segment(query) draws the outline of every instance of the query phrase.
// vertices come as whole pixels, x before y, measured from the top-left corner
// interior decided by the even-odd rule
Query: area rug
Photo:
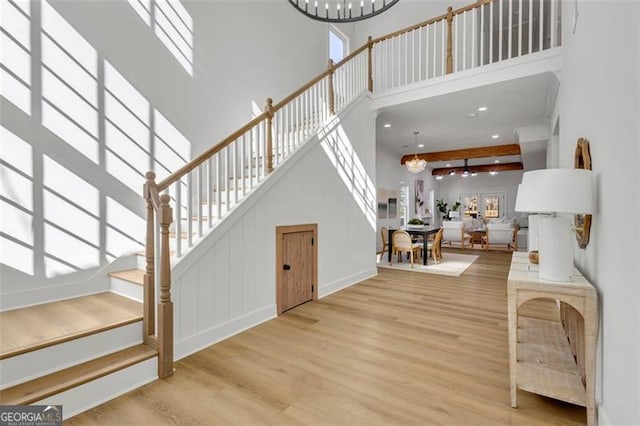
[[[437,274],[458,277],[480,256],[453,253],[449,252],[443,252],[443,259],[440,263],[434,264],[429,258],[429,264],[425,266],[420,263],[414,263],[414,268],[412,268],[408,260],[398,264],[394,258],[394,263],[390,266],[386,256],[378,262],[377,266],[381,268],[386,268],[414,272]]]

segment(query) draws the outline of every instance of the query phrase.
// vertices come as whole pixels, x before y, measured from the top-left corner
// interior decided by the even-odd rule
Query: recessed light
[[[451,167],[451,165],[452,164],[448,163],[447,162],[446,167]]]
[[[493,161],[495,162],[493,163],[497,163],[496,164],[501,162],[499,161],[501,160],[497,159]]]
[[[454,170],[453,170],[449,172],[449,175],[454,176],[456,174]]]
[[[469,113],[468,116],[472,118],[474,118],[478,115],[477,114],[476,112],[471,112],[473,113]]]
[[[442,180],[443,178],[443,176],[441,175],[439,175],[434,178],[437,180]]]
[[[390,128],[391,126],[391,124],[389,123],[385,123],[384,126],[384,128]]]
[[[483,112],[488,110],[488,107],[484,106],[482,106],[478,108],[479,113],[480,112]]]
[[[473,177],[477,176],[477,172],[472,172],[471,175]]]
[[[499,138],[499,135],[498,134],[495,134],[491,136],[493,138],[491,139],[495,139]]]
[[[489,174],[493,176],[497,175],[499,173],[496,171],[490,171]]]
[[[424,146],[424,144],[419,144],[417,145],[419,148],[423,148]]]

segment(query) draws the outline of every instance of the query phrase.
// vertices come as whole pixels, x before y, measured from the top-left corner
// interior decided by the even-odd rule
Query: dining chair
[[[383,256],[385,255],[383,254],[387,252],[389,246],[388,239],[388,228],[383,226],[381,229],[382,245],[381,251],[377,253]]]
[[[428,242],[427,249],[431,250],[431,256],[435,263],[439,263],[442,259],[442,253],[441,249],[442,243],[442,238],[444,230],[441,228],[435,235],[434,239]]]
[[[411,238],[410,234],[402,230],[397,230],[392,235],[392,247],[393,253],[390,264],[392,264],[393,258],[394,255],[398,254],[398,261],[401,262],[401,256],[403,252],[408,252],[410,255],[411,268],[413,268],[414,262],[414,258],[418,258],[418,254],[423,248],[423,243],[414,243]]]

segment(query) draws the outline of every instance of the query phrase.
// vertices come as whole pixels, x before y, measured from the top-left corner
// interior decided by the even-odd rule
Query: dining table
[[[391,262],[393,251],[393,240],[392,236],[395,231],[399,230],[403,230],[412,235],[419,235],[423,237],[423,265],[427,265],[428,263],[427,236],[437,233],[440,229],[440,227],[435,227],[425,226],[420,228],[399,228],[401,229],[393,228],[388,228],[388,260],[391,264]]]

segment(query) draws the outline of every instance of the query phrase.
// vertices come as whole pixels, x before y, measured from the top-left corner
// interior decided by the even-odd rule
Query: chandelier
[[[417,157],[417,135],[419,134],[418,130],[413,132],[415,140],[414,139],[415,151],[414,158],[405,162],[406,169],[410,172],[416,174],[424,171],[427,165],[427,161],[424,160]]]
[[[339,23],[360,21],[377,15],[387,10],[400,0],[362,0],[358,1],[342,0],[289,0],[289,2],[294,8],[308,17],[317,20],[325,22]]]

